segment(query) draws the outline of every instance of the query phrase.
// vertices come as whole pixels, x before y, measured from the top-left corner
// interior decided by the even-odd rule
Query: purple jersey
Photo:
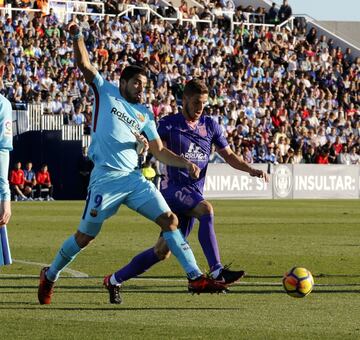
[[[214,144],[220,149],[225,148],[228,144],[220,126],[210,116],[201,116],[195,128],[190,127],[182,114],[176,114],[174,115],[166,116],[159,121],[158,132],[161,138],[168,148],[175,153],[182,156],[198,166],[201,170],[200,175],[198,179],[192,179],[186,169],[167,166],[167,171],[168,181],[178,185],[190,185],[202,193],[212,144]]]

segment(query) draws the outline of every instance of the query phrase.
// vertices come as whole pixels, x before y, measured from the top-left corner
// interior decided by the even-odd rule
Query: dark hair
[[[0,47],[0,64],[5,64],[6,62],[7,51],[4,47]]]
[[[187,97],[193,95],[209,94],[208,93],[208,89],[204,82],[202,80],[195,78],[186,83],[183,94],[184,97]]]
[[[137,75],[140,74],[146,77],[147,77],[147,74],[146,69],[140,66],[136,65],[132,65],[125,67],[121,74],[120,80],[123,80],[128,81]]]

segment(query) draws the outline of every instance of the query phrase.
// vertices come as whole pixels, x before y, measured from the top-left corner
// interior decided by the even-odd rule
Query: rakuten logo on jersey
[[[194,143],[190,143],[189,148],[187,152],[182,154],[182,156],[191,161],[198,161],[207,160],[207,155],[202,152],[199,146],[195,145]]]
[[[111,113],[117,116],[117,118],[126,124],[133,129],[137,130],[138,131],[140,130],[140,126],[138,122],[134,118],[130,117],[124,112],[117,110],[114,106],[111,110]]]

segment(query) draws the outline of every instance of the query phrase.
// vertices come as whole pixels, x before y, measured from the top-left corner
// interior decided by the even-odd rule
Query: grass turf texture
[[[80,338],[97,339],[111,338],[116,339],[282,339],[295,337],[302,339],[360,339],[360,263],[359,259],[360,239],[360,217],[359,200],[322,201],[238,201],[227,201],[214,201],[216,227],[223,263],[233,262],[233,268],[245,269],[248,275],[241,283],[232,287],[230,293],[225,295],[188,295],[182,269],[173,258],[154,267],[140,279],[129,281],[123,288],[124,304],[119,306],[109,305],[107,293],[102,287],[102,277],[127,263],[136,253],[153,245],[160,230],[152,223],[124,207],[116,216],[107,221],[96,241],[77,258],[70,268],[89,274],[90,278],[74,278],[66,274],[58,281],[52,306],[40,306],[37,302],[37,288],[40,265],[16,262],[10,266],[0,268],[0,339],[76,339]],[[13,259],[37,263],[49,263],[62,243],[76,228],[83,210],[83,202],[21,202],[13,204],[13,217],[8,229]],[[281,276],[294,265],[305,267],[313,273],[316,285],[313,292],[303,300],[286,296],[281,286]],[[197,239],[197,227],[189,239],[201,268],[208,269]]]

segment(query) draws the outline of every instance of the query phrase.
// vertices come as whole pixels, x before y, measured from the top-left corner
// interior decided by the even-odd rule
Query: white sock
[[[222,269],[223,268],[220,268],[212,272],[210,273],[212,274],[210,274],[213,279],[216,279],[219,275]]]
[[[118,283],[116,279],[114,274],[112,274],[110,278],[110,281],[111,285],[117,285],[117,286],[122,284],[120,283]]]

